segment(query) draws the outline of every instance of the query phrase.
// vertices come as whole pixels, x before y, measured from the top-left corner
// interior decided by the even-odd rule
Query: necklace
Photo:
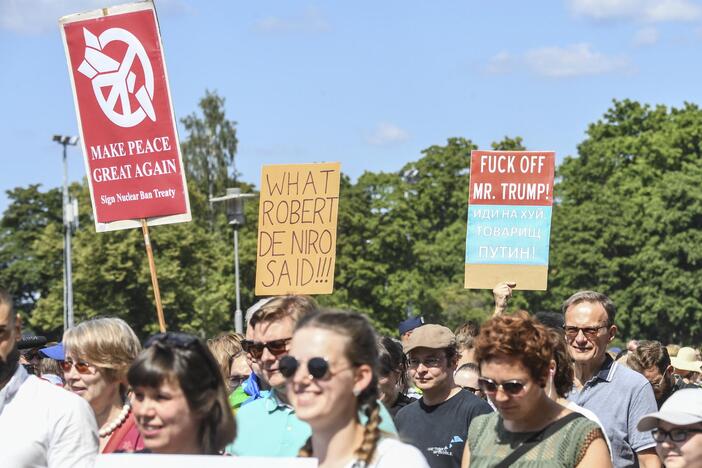
[[[102,438],[106,437],[110,435],[125,421],[129,414],[131,408],[129,403],[125,403],[122,409],[119,414],[115,419],[104,426],[99,431],[98,435]]]

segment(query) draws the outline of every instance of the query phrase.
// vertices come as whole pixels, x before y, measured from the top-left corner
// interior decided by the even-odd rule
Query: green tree
[[[56,188],[43,193],[37,183],[24,188],[17,188],[7,191],[10,202],[0,221],[0,283],[13,294],[17,309],[26,319],[37,303],[53,288],[59,287],[62,295],[63,254],[62,229],[61,192]],[[59,318],[63,314],[59,309]]]
[[[208,199],[223,194],[228,187],[233,187],[239,176],[235,167],[235,157],[238,145],[236,130],[236,122],[227,119],[225,113],[225,99],[214,92],[206,91],[205,96],[198,102],[202,116],[194,113],[180,119],[188,135],[181,145],[186,173],[192,198],[193,213],[197,216],[212,221],[212,213]]]
[[[554,209],[551,257],[550,290],[541,303],[545,308],[556,309],[562,300],[578,289],[593,289],[608,294],[618,306],[618,324],[624,336],[693,343],[702,340],[702,286],[699,281],[702,256],[698,247],[702,241],[702,190],[699,183],[702,172],[702,112],[696,105],[688,104],[680,109],[644,105],[627,100],[615,102],[601,120],[589,126],[587,139],[578,146],[579,156],[566,158],[558,170],[560,181],[555,190],[560,203]]]

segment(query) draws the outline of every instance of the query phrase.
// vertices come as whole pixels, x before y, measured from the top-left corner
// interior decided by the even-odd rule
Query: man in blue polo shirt
[[[263,306],[252,316],[248,326],[253,328],[254,340],[243,342],[244,348],[259,365],[261,372],[260,378],[270,385],[271,391],[261,398],[241,406],[236,414],[237,428],[237,437],[234,443],[227,447],[227,453],[244,456],[294,457],[312,433],[308,424],[298,419],[288,400],[285,389],[286,380],[279,371],[279,360],[287,354],[296,323],[305,316],[317,312],[317,306],[312,298],[305,296],[284,296],[272,300]],[[381,405],[381,419],[380,430],[392,433],[396,433],[391,417],[383,405]]]
[[[655,442],[649,432],[640,432],[636,426],[640,418],[657,410],[656,400],[649,382],[640,374],[614,362],[606,352],[607,346],[615,336],[617,328],[614,324],[616,307],[607,296],[593,291],[581,291],[568,298],[562,306],[565,320],[564,328],[569,352],[574,362],[575,376],[575,387],[568,397],[573,402],[593,412],[600,420],[611,442],[613,463],[615,467],[661,467],[660,461],[655,451]]]

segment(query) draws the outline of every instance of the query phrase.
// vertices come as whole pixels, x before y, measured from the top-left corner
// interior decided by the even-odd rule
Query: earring
[[[358,397],[360,395],[361,391],[357,389],[354,389],[352,392],[355,397]]]

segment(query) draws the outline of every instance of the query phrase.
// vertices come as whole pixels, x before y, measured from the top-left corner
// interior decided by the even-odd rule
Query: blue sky
[[[522,136],[529,150],[555,150],[558,158],[574,154],[589,124],[602,116],[615,97],[671,106],[702,102],[702,2],[690,0],[636,0],[456,1],[434,2],[408,0],[336,2],[280,1],[214,1],[156,0],[176,118],[195,112],[206,88],[225,96],[227,117],[238,122],[239,149],[236,165],[244,180],[258,184],[261,164],[341,161],[343,171],[355,179],[365,171],[397,171],[407,162],[419,159],[421,150],[455,136],[470,138],[483,149],[504,136]],[[123,2],[110,1],[0,0],[0,142],[0,212],[8,206],[5,190],[38,182],[47,188],[62,184],[61,148],[50,139],[54,133],[76,135],[78,131],[65,57],[57,22],[60,16]],[[69,179],[78,180],[86,175],[79,148],[69,149]]]

